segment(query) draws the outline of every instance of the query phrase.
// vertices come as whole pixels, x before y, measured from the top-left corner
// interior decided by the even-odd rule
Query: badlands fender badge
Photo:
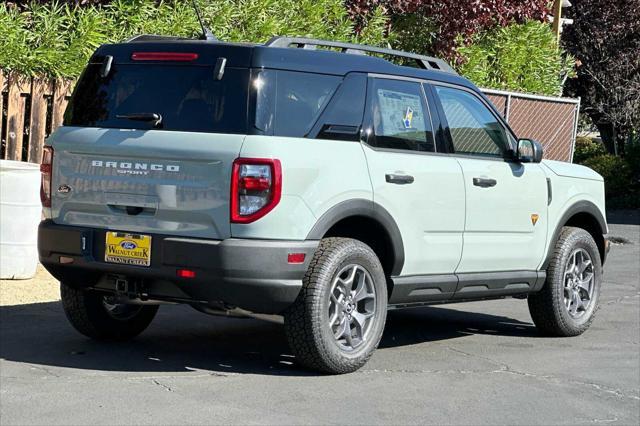
[[[531,214],[531,219],[532,225],[534,225],[535,226],[539,218],[539,215],[537,214]]]

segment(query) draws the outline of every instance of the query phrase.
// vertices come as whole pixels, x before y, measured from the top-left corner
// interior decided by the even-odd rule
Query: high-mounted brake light
[[[135,61],[177,61],[186,62],[195,60],[199,57],[197,53],[166,52],[135,52],[131,55],[131,59]]]
[[[42,161],[40,166],[41,176],[41,183],[40,194],[41,202],[43,207],[51,207],[51,191],[52,171],[52,167],[54,151],[52,147],[46,145],[43,149],[43,156]]]
[[[231,223],[251,223],[266,215],[279,203],[281,197],[282,179],[281,162],[276,159],[265,159],[239,158],[234,161],[232,169],[231,194]]]

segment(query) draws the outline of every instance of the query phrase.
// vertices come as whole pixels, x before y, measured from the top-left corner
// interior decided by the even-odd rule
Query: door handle
[[[414,182],[414,177],[410,175],[390,174],[386,174],[385,177],[386,182],[391,183],[404,185],[405,184],[410,184]]]
[[[498,182],[494,179],[480,178],[475,177],[477,178],[473,178],[473,185],[476,186],[484,188],[492,187],[496,185],[497,183]]]

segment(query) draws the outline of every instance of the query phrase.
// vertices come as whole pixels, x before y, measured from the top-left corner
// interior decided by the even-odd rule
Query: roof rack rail
[[[188,38],[173,36],[158,35],[150,34],[144,34],[140,35],[136,35],[124,41],[126,43],[144,42],[153,41],[159,41],[182,40],[189,40]]]
[[[267,41],[263,46],[270,47],[288,48],[294,46],[301,48],[314,50],[317,46],[339,48],[343,53],[356,54],[375,53],[414,60],[420,68],[445,72],[457,75],[456,71],[444,61],[440,59],[396,50],[364,45],[315,39],[295,37],[277,36]]]

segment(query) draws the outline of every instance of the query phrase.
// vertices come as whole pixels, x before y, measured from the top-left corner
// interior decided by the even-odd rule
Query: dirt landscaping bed
[[[8,306],[24,304],[39,303],[55,301],[60,300],[58,281],[54,278],[39,264],[35,278],[24,280],[0,280],[0,306]]]

